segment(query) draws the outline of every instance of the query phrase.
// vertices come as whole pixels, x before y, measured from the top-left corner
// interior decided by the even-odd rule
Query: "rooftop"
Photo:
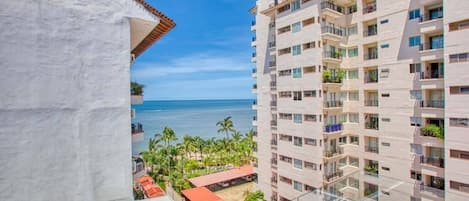
[[[192,189],[184,190],[182,192],[183,196],[187,198],[190,201],[223,201],[222,199],[205,187],[197,187]]]
[[[189,180],[190,183],[197,187],[207,186],[210,185],[235,179],[254,174],[253,168],[252,165],[247,165],[229,170],[216,173],[197,177],[190,179]]]

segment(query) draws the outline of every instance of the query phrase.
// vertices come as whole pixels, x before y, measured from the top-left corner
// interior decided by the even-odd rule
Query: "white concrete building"
[[[464,105],[469,99],[469,86],[467,64],[469,36],[469,4],[464,0],[449,1],[435,0],[277,0],[257,0],[255,6],[249,11],[257,17],[250,29],[256,33],[252,45],[255,49],[252,60],[257,65],[252,76],[258,81],[253,90],[257,95],[257,157],[258,189],[262,190],[268,200],[292,200],[317,189],[351,200],[371,199],[394,200],[469,200],[469,151],[467,138],[469,111]]]
[[[3,93],[0,102],[0,200],[11,201],[76,201],[133,200],[132,189],[132,179],[130,111],[130,68],[133,58],[137,57],[173,27],[174,22],[142,0],[74,0],[62,1],[28,0],[0,1],[0,65],[3,71],[0,75],[0,89]]]

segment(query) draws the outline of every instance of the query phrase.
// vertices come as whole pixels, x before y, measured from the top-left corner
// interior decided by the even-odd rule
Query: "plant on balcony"
[[[374,166],[365,166],[364,170],[369,173],[372,173],[377,175],[378,173],[378,168]]]
[[[345,74],[345,71],[342,69],[338,69],[334,72],[331,70],[324,70],[322,75],[323,77],[323,82],[326,83],[341,83],[343,78]]]
[[[136,82],[131,82],[131,95],[142,95],[143,93],[143,91],[144,85],[139,84]]]
[[[421,135],[426,136],[430,136],[435,137],[439,139],[444,139],[444,133],[442,128],[434,124],[429,124],[421,128]]]

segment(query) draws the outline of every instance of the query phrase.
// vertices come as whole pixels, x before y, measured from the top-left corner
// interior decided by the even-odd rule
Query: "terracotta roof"
[[[252,165],[247,165],[239,168],[235,168],[230,170],[225,171],[207,175],[202,176],[189,179],[189,182],[193,184],[193,185],[197,187],[206,186],[218,183],[235,179],[254,174],[253,168]]]
[[[165,195],[165,192],[157,185],[156,185],[151,177],[147,175],[146,175],[137,179],[137,181],[141,186],[144,192],[147,196],[147,197],[152,198],[159,197]]]
[[[136,58],[137,57],[141,54],[147,49],[154,43],[176,26],[175,22],[171,19],[147,3],[143,0],[134,0],[139,3],[143,6],[143,7],[156,16],[160,18],[160,22],[142,41],[139,45],[132,50],[132,54],[134,54]]]
[[[185,190],[182,191],[183,196],[189,200],[190,201],[223,201],[222,199],[212,192],[205,187],[196,187],[198,188],[194,188]]]

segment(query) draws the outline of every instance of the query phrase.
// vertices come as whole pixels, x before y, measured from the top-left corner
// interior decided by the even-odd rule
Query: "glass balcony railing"
[[[366,100],[364,101],[364,105],[368,107],[378,107],[379,103],[380,102],[376,99],[377,100]]]
[[[329,181],[327,182],[335,180],[343,176],[344,174],[343,170],[337,170],[334,172],[330,173],[326,173],[324,177],[326,181]]]
[[[375,51],[366,53],[365,55],[364,53],[364,60],[371,60],[378,59],[378,54],[377,50]]]
[[[327,108],[341,107],[343,106],[343,102],[339,100],[327,100],[329,101],[324,101],[324,107]]]
[[[331,26],[326,26],[328,25],[321,27],[321,30],[323,34],[328,33],[339,36],[345,36],[345,30],[342,28],[338,28]]]
[[[340,124],[332,124],[324,126],[324,132],[326,133],[330,133],[335,132],[342,131],[343,127],[342,124],[338,123]]]
[[[365,151],[368,152],[375,153],[379,153],[379,149],[378,146],[373,146],[365,145]]]
[[[323,53],[323,57],[325,58],[336,59],[342,59],[343,57],[343,56],[340,52],[336,51],[326,51]]]
[[[443,41],[436,41],[431,43],[421,44],[419,46],[419,50],[422,51],[428,50],[441,49],[445,46],[444,45]]]
[[[424,22],[438,19],[442,19],[443,17],[443,12],[441,9],[441,11],[426,13],[425,14],[420,16],[420,22]]]
[[[328,158],[333,157],[338,155],[343,154],[343,148],[339,147],[338,147],[334,149],[325,150],[324,153],[324,157]]]
[[[134,134],[139,133],[143,133],[144,131],[143,129],[143,125],[139,123],[132,123],[131,126],[131,133]]]
[[[445,103],[444,102],[446,101],[442,100],[423,100],[420,105],[422,106],[420,107],[435,108],[444,108]]]
[[[426,164],[431,165],[437,167],[444,168],[444,158],[438,157],[429,157],[421,156],[420,161],[422,164]]]
[[[375,28],[369,28],[369,29],[364,31],[363,34],[364,37],[372,36],[377,35],[377,27]]]
[[[444,74],[442,72],[436,71],[432,71],[430,72],[421,72],[420,75],[420,79],[440,79],[444,78]]]
[[[330,1],[324,1],[322,2],[321,3],[321,9],[328,9],[333,10],[339,13],[345,14],[345,9],[341,6],[339,6]]]

